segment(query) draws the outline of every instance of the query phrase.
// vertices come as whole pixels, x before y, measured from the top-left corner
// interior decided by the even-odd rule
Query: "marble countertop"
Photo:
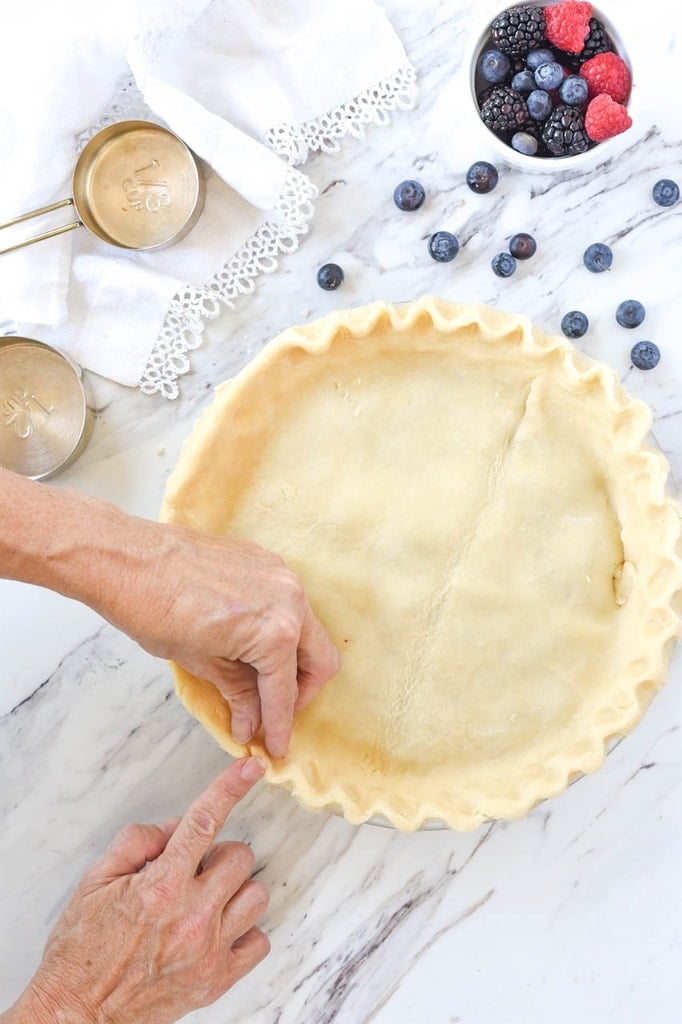
[[[669,680],[634,733],[616,748],[603,768],[515,824],[496,822],[466,836],[444,831],[406,835],[303,810],[284,792],[261,784],[231,818],[230,835],[250,842],[272,897],[266,925],[273,946],[270,958],[219,1003],[186,1019],[205,1024],[675,1024],[681,1015],[682,855],[680,734],[682,667],[679,651]],[[592,325],[579,347],[613,365],[631,393],[649,402],[654,412],[654,436],[670,459],[674,491],[682,477],[682,290],[682,204],[664,211],[651,200],[651,186],[661,176],[682,180],[682,114],[670,104],[658,107],[682,60],[680,36],[670,32],[660,44],[643,8],[631,0],[614,5],[636,71],[635,124],[617,158],[586,172],[530,176],[501,167],[499,187],[489,196],[474,196],[463,183],[470,160],[488,155],[467,128],[460,63],[480,14],[468,0],[423,4],[385,0],[385,6],[419,74],[421,97],[416,109],[345,143],[340,154],[318,154],[305,168],[321,191],[310,236],[230,312],[211,322],[175,404],[89,377],[97,414],[92,440],[79,461],[57,481],[112,500],[131,512],[155,518],[164,483],[184,439],[218,383],[236,373],[271,337],[293,322],[378,298],[401,301],[427,292],[528,313],[539,326],[557,332],[564,311],[583,308]],[[0,582],[0,879],[0,1007],[10,1002],[38,964],[43,941],[74,881],[120,826],[131,821],[155,821],[181,811],[224,762],[224,755],[175,700],[169,670],[87,609],[43,590]],[[493,276],[489,261],[519,229],[535,234],[539,252],[506,281]],[[408,176],[422,180],[429,200],[417,214],[400,214],[391,202],[394,185]],[[463,246],[455,263],[438,265],[428,257],[425,240],[436,229],[454,230]],[[640,337],[655,340],[663,351],[660,366],[647,375],[630,367],[629,348]],[[615,263],[609,274],[589,275],[582,263],[583,249],[594,240],[611,244]],[[642,330],[626,333],[613,318],[623,298],[639,298],[648,309]],[[347,280],[337,293],[323,293],[315,283],[316,268],[331,259],[344,265]]]

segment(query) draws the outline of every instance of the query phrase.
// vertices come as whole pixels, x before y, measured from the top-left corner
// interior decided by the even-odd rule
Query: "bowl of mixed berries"
[[[577,166],[607,157],[609,143],[633,126],[629,109],[632,85],[632,69],[620,36],[610,19],[586,0],[561,0],[540,5],[522,4],[502,8],[487,23],[475,41],[470,61],[470,83],[477,120],[485,129],[489,143],[509,164],[530,170],[551,170]]]

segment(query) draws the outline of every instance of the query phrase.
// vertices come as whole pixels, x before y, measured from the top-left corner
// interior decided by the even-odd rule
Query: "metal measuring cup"
[[[151,250],[169,246],[184,237],[196,223],[203,207],[205,191],[203,177],[198,160],[186,144],[167,129],[152,122],[130,120],[116,123],[98,132],[86,145],[78,158],[73,175],[71,197],[24,214],[0,226],[0,231],[72,204],[78,220],[0,249],[1,256],[84,225],[98,238],[118,247],[136,250]]]
[[[13,332],[0,337],[0,465],[35,480],[48,479],[72,464],[87,444],[92,430],[94,417],[89,394],[80,367],[61,352],[41,342],[16,335],[14,324],[6,323],[0,329]]]

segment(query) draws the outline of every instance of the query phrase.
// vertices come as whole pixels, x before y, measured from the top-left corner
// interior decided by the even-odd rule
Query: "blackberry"
[[[528,107],[521,94],[505,86],[498,86],[488,91],[480,109],[480,116],[485,125],[496,134],[502,136],[517,130],[527,123],[529,119]]]
[[[527,6],[514,6],[503,12],[491,23],[491,34],[494,45],[513,59],[525,55],[543,40],[545,31],[545,16],[541,7]]]
[[[554,156],[566,156],[584,153],[589,148],[589,140],[585,131],[584,116],[578,108],[563,104],[556,107],[549,116],[544,124],[542,138],[549,151]]]
[[[577,55],[581,63],[598,54],[613,51],[614,49],[613,43],[608,34],[603,24],[597,19],[593,17],[589,19],[589,33],[585,41],[583,50]]]

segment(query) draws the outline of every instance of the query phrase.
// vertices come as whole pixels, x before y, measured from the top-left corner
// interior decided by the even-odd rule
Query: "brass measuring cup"
[[[71,197],[24,214],[0,226],[0,231],[72,204],[78,220],[0,249],[1,256],[84,225],[98,238],[118,247],[137,250],[151,250],[168,246],[184,237],[196,223],[203,207],[205,190],[203,177],[198,160],[186,144],[169,130],[152,122],[129,120],[110,125],[92,137],[79,155],[73,175]]]

